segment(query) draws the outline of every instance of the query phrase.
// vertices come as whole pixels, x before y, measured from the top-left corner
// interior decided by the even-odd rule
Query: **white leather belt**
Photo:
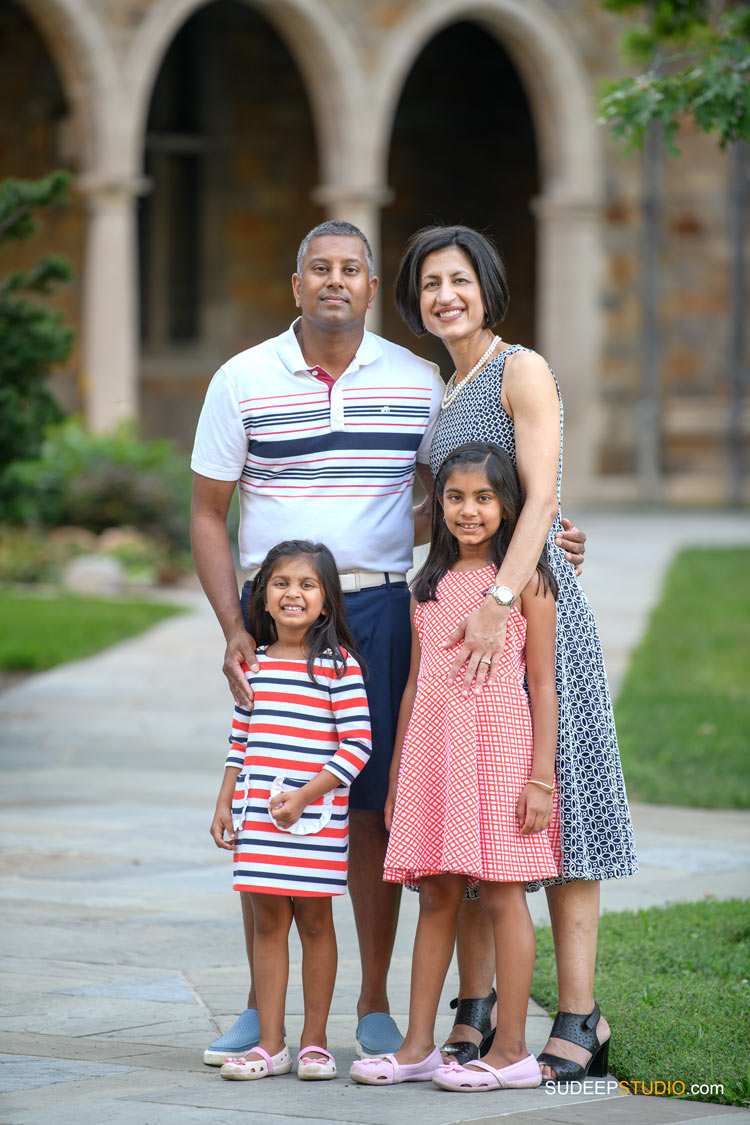
[[[338,572],[343,593],[357,592],[362,589],[384,586],[386,582],[397,583],[406,581],[406,573],[380,572],[351,571],[347,572]]]
[[[369,588],[374,588],[386,585],[387,581],[391,583],[401,583],[406,582],[406,573],[383,572],[349,571],[350,572],[339,572],[342,593],[350,593]],[[259,571],[261,567],[253,567],[246,571],[247,580],[251,581]]]

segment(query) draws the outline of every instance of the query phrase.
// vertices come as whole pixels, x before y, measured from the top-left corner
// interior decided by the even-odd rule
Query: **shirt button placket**
[[[330,419],[331,429],[335,431],[340,431],[345,429],[345,420],[343,399],[343,395],[339,378],[334,385],[331,391],[330,402]]]

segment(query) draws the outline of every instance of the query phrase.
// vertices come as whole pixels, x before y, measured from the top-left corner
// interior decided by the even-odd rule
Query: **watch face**
[[[494,587],[495,592],[497,599],[506,604],[511,604],[514,600],[514,596],[510,588],[504,585]]]

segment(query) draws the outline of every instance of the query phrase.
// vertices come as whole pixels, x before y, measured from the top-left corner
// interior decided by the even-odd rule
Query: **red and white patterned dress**
[[[515,606],[508,617],[507,636],[496,680],[477,696],[461,697],[461,681],[448,684],[445,679],[457,650],[443,651],[440,646],[461,620],[481,603],[496,574],[495,566],[464,573],[448,572],[437,586],[438,601],[417,604],[414,621],[420,639],[421,655],[417,692],[402,751],[396,802],[384,870],[385,881],[410,884],[423,876],[459,872],[474,881],[521,882],[559,876],[560,840],[557,797],[555,793],[553,820],[547,831],[522,837],[516,819],[516,803],[532,768],[533,738],[528,697],[524,688],[526,620]]]

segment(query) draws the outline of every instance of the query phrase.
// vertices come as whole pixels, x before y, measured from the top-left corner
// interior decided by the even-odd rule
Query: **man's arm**
[[[414,530],[414,542],[415,546],[430,542],[431,532],[432,498],[434,489],[434,479],[428,465],[417,461],[416,468],[416,474],[426,494],[424,500],[413,508]]]
[[[194,564],[203,589],[217,617],[227,642],[223,668],[236,702],[245,707],[252,707],[253,696],[242,668],[244,662],[257,671],[254,642],[245,629],[226,520],[236,482],[216,480],[194,473],[191,509],[191,541]]]

